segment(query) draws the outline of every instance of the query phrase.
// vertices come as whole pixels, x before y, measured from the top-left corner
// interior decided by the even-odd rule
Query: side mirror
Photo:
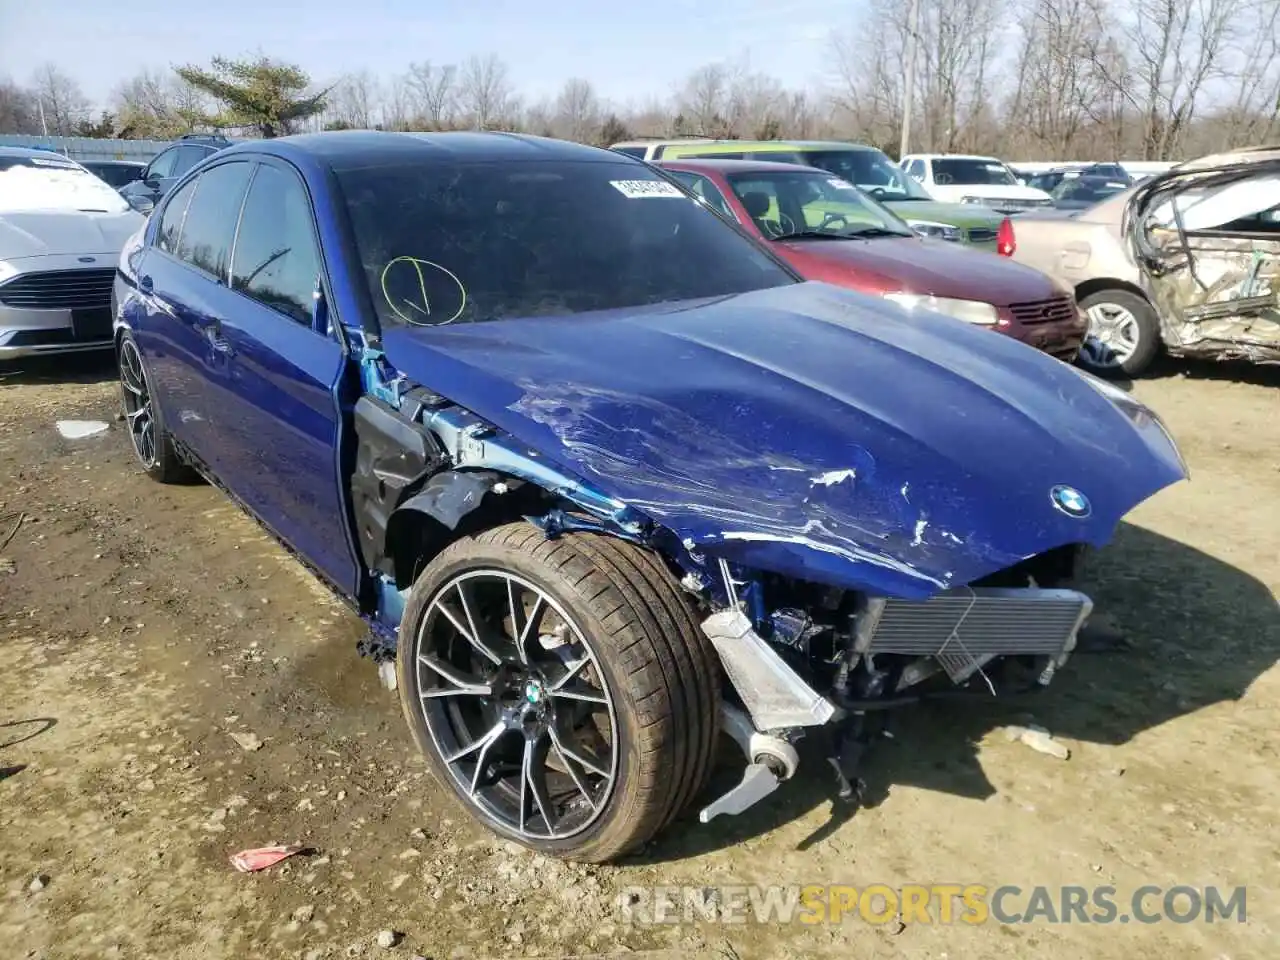
[[[146,177],[141,180],[143,184],[150,189],[154,190],[158,190],[160,186],[158,178],[153,177]]]
[[[126,197],[127,202],[136,211],[145,215],[150,214],[154,208],[154,203],[150,198],[143,196],[131,194]]]

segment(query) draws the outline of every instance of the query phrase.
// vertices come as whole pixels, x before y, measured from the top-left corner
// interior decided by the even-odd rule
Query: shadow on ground
[[[1194,360],[1164,356],[1159,359],[1142,378],[1147,379],[1187,379],[1195,381],[1221,381],[1280,388],[1280,364],[1254,364],[1241,361],[1219,362],[1207,360]]]
[[[998,726],[1015,722],[1028,710],[1058,737],[1107,745],[1124,744],[1140,733],[1210,705],[1239,699],[1280,658],[1280,605],[1267,587],[1249,574],[1182,543],[1129,524],[1122,524],[1111,547],[1100,553],[1083,587],[1118,628],[1123,640],[1106,652],[1076,654],[1045,693],[1006,702],[938,703],[894,712],[893,737],[875,748],[863,772],[868,785],[864,806],[879,804],[895,785],[910,785],[978,800],[996,793],[977,760],[977,743]],[[856,814],[855,806],[835,802],[835,780],[819,749],[804,749],[797,778],[747,813],[687,829],[667,830],[654,844],[630,858],[631,862],[657,863],[699,855],[769,832],[819,807],[832,806],[832,820],[802,842],[801,849],[820,843]],[[735,784],[741,761],[720,768],[702,803]],[[684,815],[696,821],[696,809]]]
[[[0,361],[0,387],[40,383],[67,383],[90,384],[114,381],[117,376],[117,369],[113,353],[109,350],[29,357],[7,361]]]

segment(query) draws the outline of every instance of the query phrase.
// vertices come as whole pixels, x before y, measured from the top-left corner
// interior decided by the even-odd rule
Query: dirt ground
[[[833,783],[820,757],[806,756],[800,777],[747,815],[699,826],[695,812],[627,864],[606,869],[564,865],[525,853],[474,828],[424,771],[391,695],[355,651],[362,625],[209,486],[159,488],[136,470],[119,422],[112,369],[91,359],[0,369],[0,958],[235,958],[576,956],[650,952],[678,957],[1126,958],[1272,957],[1280,940],[1280,764],[1276,760],[1280,717],[1280,373],[1173,367],[1132,387],[1165,417],[1189,461],[1193,478],[1137,509],[1091,573],[1093,596],[1124,639],[1118,650],[1078,655],[1046,694],[1027,707],[941,706],[904,715],[867,770],[874,804],[852,815],[832,804]],[[1247,923],[898,925],[625,924],[616,897],[632,885],[945,883],[1116,886],[1119,900],[1141,885],[1248,886]],[[256,875],[234,872],[228,854],[272,842],[305,842],[310,852]],[[1072,750],[1066,761],[1038,753],[1001,732],[1027,711]],[[107,434],[71,442],[56,434],[55,419],[112,419]],[[390,950],[374,944],[384,928],[404,934]],[[262,748],[243,750],[231,733],[254,733]]]

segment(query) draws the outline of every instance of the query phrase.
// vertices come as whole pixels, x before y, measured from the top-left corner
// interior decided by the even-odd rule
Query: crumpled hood
[[[101,254],[110,258],[108,265],[112,265],[127,239],[146,219],[133,209],[118,213],[94,213],[74,211],[25,211],[0,214],[0,261],[47,255],[88,255]]]
[[[979,578],[1048,548],[1072,542],[1104,543],[1130,508],[1184,475],[1176,451],[1150,413],[1115,390],[1120,407],[1083,375],[1034,349],[938,315],[906,316],[881,300],[820,283],[804,283],[725,298],[593,314],[387,330],[383,343],[387,357],[401,372],[482,416],[549,461],[672,530],[688,547],[764,569],[890,595],[922,597]],[[1092,515],[1077,520],[1055,509],[1049,491],[1058,484],[1073,485],[1092,500]]]

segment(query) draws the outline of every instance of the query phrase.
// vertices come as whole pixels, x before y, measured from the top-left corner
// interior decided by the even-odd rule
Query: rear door
[[[219,330],[223,361],[211,367],[207,377],[212,409],[210,423],[219,451],[219,476],[234,494],[346,595],[357,596],[361,571],[350,532],[341,459],[346,415],[355,397],[348,395],[346,351],[337,333],[337,321],[316,308],[328,286],[310,196],[302,179],[292,167],[274,158],[259,158],[241,211]]]
[[[222,301],[226,293],[235,225],[254,164],[242,159],[218,164],[183,184],[162,206],[159,226],[139,268],[139,291],[145,304],[143,321],[135,332],[139,346],[156,378],[157,399],[165,424],[215,472],[220,469],[218,444],[209,432],[210,413],[207,380],[210,370],[226,361],[219,339]]]

